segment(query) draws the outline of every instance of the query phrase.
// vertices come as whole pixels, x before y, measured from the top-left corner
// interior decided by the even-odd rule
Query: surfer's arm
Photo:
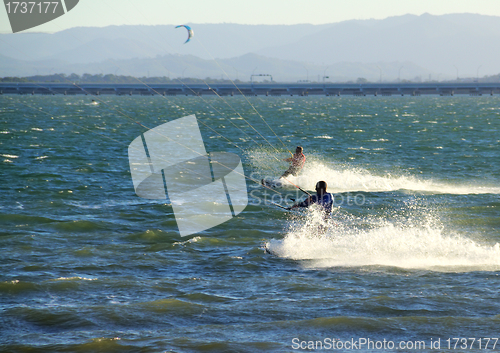
[[[297,203],[288,208],[290,209],[289,210],[299,207],[308,207],[312,202],[312,195],[305,200],[299,203]]]

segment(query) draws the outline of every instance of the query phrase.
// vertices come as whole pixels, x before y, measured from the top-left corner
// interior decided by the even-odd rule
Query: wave
[[[464,195],[471,194],[500,194],[500,187],[490,185],[464,184],[422,179],[409,175],[377,175],[363,169],[350,167],[344,168],[337,166],[332,167],[319,162],[313,162],[308,164],[308,168],[302,174],[290,180],[302,187],[313,190],[315,185],[318,180],[324,180],[328,183],[330,192],[350,192],[355,191],[378,192],[384,192],[402,190],[407,190],[427,193]]]
[[[500,194],[500,188],[496,185],[489,185],[480,181],[463,183],[419,178],[411,175],[391,174],[378,174],[359,167],[319,161],[316,156],[309,156],[306,166],[297,177],[289,176],[287,180],[307,190],[314,190],[317,181],[322,180],[327,182],[330,192],[354,192],[358,191],[367,192],[386,192],[402,190],[434,194],[454,194],[458,195],[479,194]],[[250,160],[260,173],[273,178],[281,174],[286,168],[285,164],[278,170],[266,151],[253,151],[250,155]],[[290,188],[295,187],[290,184]]]
[[[313,210],[307,213],[307,220],[290,225],[290,230],[282,240],[273,239],[264,244],[276,256],[297,260],[305,260],[306,266],[319,268],[340,267],[360,267],[373,266],[394,267],[406,269],[423,269],[446,272],[493,271],[500,271],[500,244],[481,244],[457,233],[448,231],[442,226],[433,221],[423,221],[419,224],[418,220],[409,221],[405,224],[396,224],[382,220],[371,222],[363,220],[364,226],[349,224],[349,220],[336,221],[330,224],[328,230],[322,234],[317,231],[322,217]]]
[[[19,214],[0,214],[0,221],[5,224],[23,224],[31,225],[44,224],[49,223],[58,222],[58,220],[40,216],[35,216]]]
[[[28,293],[26,292],[36,291],[38,287],[35,283],[16,280],[11,280],[13,281],[0,282],[0,293],[7,294],[15,294],[17,295],[22,293],[23,294]]]
[[[100,222],[85,220],[73,220],[69,221],[60,221],[52,226],[59,231],[70,232],[91,232],[99,230],[105,229],[105,222]]]
[[[169,313],[177,313],[181,316],[193,314],[199,314],[205,309],[204,305],[176,299],[161,299],[153,301],[136,304],[142,308],[142,309],[152,313],[162,314]]]
[[[90,328],[93,327],[93,323],[84,315],[70,307],[54,308],[48,307],[31,307],[19,306],[7,311],[7,315],[11,315],[38,327],[46,328],[50,328],[51,330],[62,329],[66,330]]]
[[[146,244],[176,244],[177,236],[171,232],[165,231],[158,229],[147,229],[147,230],[140,232],[127,235],[124,239],[134,242]],[[173,221],[169,221],[170,225]]]

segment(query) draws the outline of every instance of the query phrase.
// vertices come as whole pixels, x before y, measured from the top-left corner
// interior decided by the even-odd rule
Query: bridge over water
[[[56,83],[0,83],[0,94],[85,95],[154,95],[185,96],[208,95],[235,96],[243,94],[249,96],[306,96],[313,95],[336,96],[379,96],[410,95],[414,96],[427,95],[439,95],[443,96],[462,95],[471,95],[475,96],[500,94],[500,83],[377,83],[364,84],[320,83],[247,83],[235,85],[230,83],[204,84],[102,84]]]

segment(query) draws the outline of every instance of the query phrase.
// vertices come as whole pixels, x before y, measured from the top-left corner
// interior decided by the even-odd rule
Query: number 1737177
[[[23,13],[21,14],[32,13],[50,13],[50,10],[54,14],[60,2],[47,2],[43,1],[35,2],[12,2],[6,2],[5,5],[8,13]]]
[[[496,348],[499,338],[449,338],[445,340],[448,349],[489,349],[493,350]]]

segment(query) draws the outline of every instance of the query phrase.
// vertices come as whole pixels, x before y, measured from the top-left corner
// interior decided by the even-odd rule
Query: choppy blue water
[[[225,97],[100,97],[102,104],[92,106],[90,97],[0,96],[0,352],[291,352],[305,348],[328,349],[334,342],[366,344],[352,347],[361,351],[391,351],[390,342],[396,344],[392,351],[464,351],[463,343],[452,338],[468,338],[466,350],[492,349],[500,328],[500,97],[248,97]],[[151,127],[194,113],[198,118],[208,151],[236,152],[243,159],[250,201],[245,211],[229,222],[190,237],[179,237],[171,206],[167,201],[141,199],[134,194],[127,154],[128,143],[147,130],[135,122]],[[251,180],[279,175],[288,167],[282,160],[298,145],[303,146],[308,159],[303,172],[291,181],[309,191],[318,180],[325,180],[336,197],[331,226],[325,233],[319,233],[315,211],[286,212],[269,202],[288,204],[304,195],[291,185],[272,193]],[[256,128],[269,142],[264,141],[252,128]],[[266,120],[259,118],[249,101]],[[266,245],[275,255],[265,254]]]

